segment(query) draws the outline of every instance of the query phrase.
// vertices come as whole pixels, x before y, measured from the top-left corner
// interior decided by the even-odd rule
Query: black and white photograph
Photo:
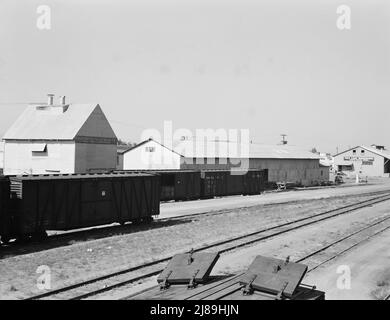
[[[145,319],[216,318],[237,319],[258,310],[265,301],[294,300],[390,300],[390,73],[390,0],[1,0],[0,5],[0,300],[116,300],[140,309]]]

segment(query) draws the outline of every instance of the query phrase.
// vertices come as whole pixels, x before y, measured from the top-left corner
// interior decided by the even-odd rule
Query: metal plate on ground
[[[286,261],[274,258],[265,257],[259,255],[254,260],[240,281],[241,284],[245,285],[249,285],[254,289],[275,294],[283,292],[283,296],[291,298],[292,297],[307,271],[308,267],[303,264]]]
[[[201,253],[196,252],[192,253],[179,254],[174,256],[170,261],[167,266],[164,270],[159,276],[157,280],[159,283],[165,281],[170,284],[181,283],[189,283],[191,280],[197,283],[202,283],[206,281],[212,269],[219,258],[219,253]]]

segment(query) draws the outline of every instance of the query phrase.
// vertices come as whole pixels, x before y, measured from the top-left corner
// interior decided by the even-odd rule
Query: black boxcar
[[[207,170],[201,172],[201,198],[209,198],[221,196],[229,195],[228,190],[228,176],[230,175],[230,171],[220,170]]]
[[[266,190],[266,188],[268,181],[268,169],[263,169],[261,170],[249,170],[243,177],[243,194],[246,195],[251,195],[258,194]]]
[[[169,170],[163,171],[153,171],[160,176],[161,186],[161,201],[178,200],[191,200],[200,198],[200,171],[180,170]]]
[[[210,170],[202,171],[201,176],[201,198],[209,198],[221,196],[238,195],[250,195],[259,194],[265,190],[268,179],[268,169],[262,170],[237,171],[223,170]]]
[[[159,215],[160,189],[160,176],[142,173],[129,173],[115,174],[106,174],[50,175],[10,177],[11,183],[11,190],[18,201],[12,229],[18,233],[11,236],[19,236],[40,234],[46,230],[67,230],[106,224],[117,222],[122,223],[129,222],[150,221],[154,215]]]
[[[10,210],[10,182],[8,178],[4,176],[0,176],[0,237],[5,243],[8,239],[7,238],[8,229],[10,224],[10,217],[8,213]]]

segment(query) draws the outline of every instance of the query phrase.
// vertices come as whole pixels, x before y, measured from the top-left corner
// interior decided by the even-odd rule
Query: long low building
[[[289,182],[307,186],[316,185],[329,180],[329,167],[321,164],[319,155],[291,145],[275,145],[241,144],[234,142],[213,141],[203,145],[190,140],[177,142],[174,147],[169,148],[153,140],[149,139],[119,154],[118,169],[129,170],[185,169],[202,170],[229,169],[229,170],[264,169],[269,169],[269,180],[275,182]]]

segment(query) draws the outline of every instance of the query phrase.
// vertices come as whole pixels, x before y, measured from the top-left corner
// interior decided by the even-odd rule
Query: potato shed
[[[200,144],[190,140],[176,142],[171,150],[153,139],[149,139],[121,153],[118,169],[129,170],[142,170],[174,169],[212,170],[238,168],[245,169],[269,169],[269,181],[276,182],[282,181],[300,184],[304,186],[316,185],[325,181],[329,181],[329,167],[321,164],[319,155],[292,145],[276,145],[242,144],[235,142],[229,142],[217,141]]]

